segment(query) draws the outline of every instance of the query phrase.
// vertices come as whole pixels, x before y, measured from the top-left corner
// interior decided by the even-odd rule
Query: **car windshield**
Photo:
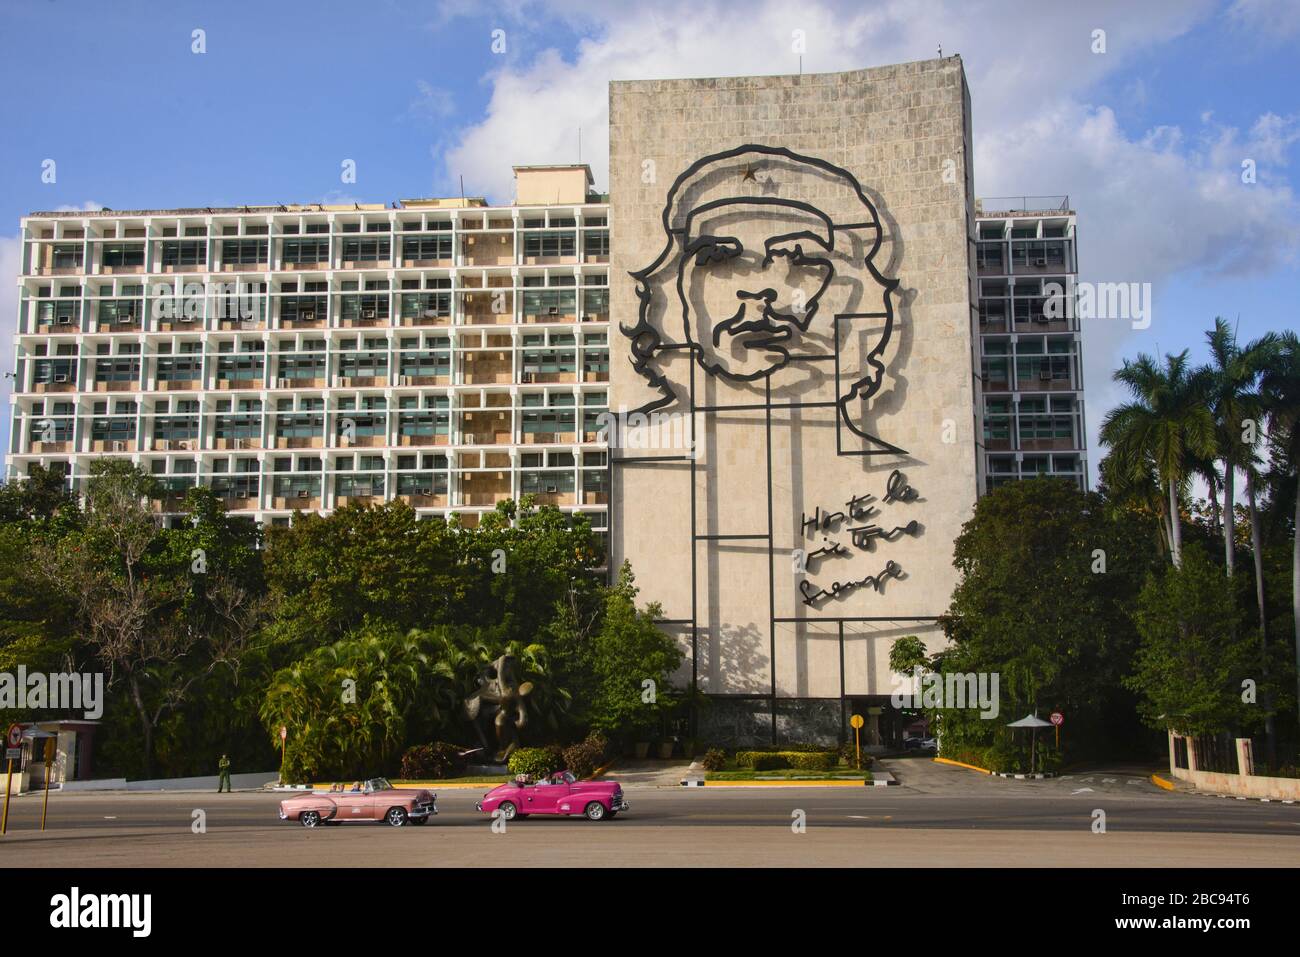
[[[392,786],[387,779],[382,777],[368,780],[365,785],[365,790],[370,791],[378,791],[391,790]]]

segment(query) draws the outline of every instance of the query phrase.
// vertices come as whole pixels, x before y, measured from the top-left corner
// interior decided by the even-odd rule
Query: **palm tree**
[[[1295,473],[1300,462],[1300,338],[1291,330],[1279,337],[1274,358],[1264,370],[1261,383],[1261,391],[1265,399],[1269,438],[1274,447],[1276,458],[1288,472]],[[1294,634],[1296,655],[1298,704],[1300,701],[1300,494],[1297,494],[1294,512],[1293,537],[1292,590]]]
[[[1153,467],[1168,498],[1169,537],[1174,565],[1181,565],[1182,535],[1178,498],[1194,459],[1215,454],[1215,422],[1205,401],[1209,383],[1204,370],[1191,370],[1186,349],[1178,355],[1166,354],[1163,369],[1155,358],[1142,353],[1136,360],[1126,360],[1113,378],[1127,387],[1135,400],[1116,407],[1106,414],[1100,433],[1102,443],[1111,447],[1118,469],[1137,482]]]
[[[1216,317],[1214,328],[1206,336],[1212,360],[1210,365],[1197,372],[1209,383],[1208,402],[1215,420],[1217,453],[1223,464],[1223,529],[1227,575],[1232,576],[1235,571],[1235,480],[1238,469],[1246,469],[1250,483],[1249,468],[1254,456],[1253,426],[1262,416],[1262,400],[1256,388],[1262,372],[1276,348],[1277,337],[1270,333],[1243,346],[1238,345],[1235,331],[1222,317]],[[1246,439],[1248,429],[1253,440]]]

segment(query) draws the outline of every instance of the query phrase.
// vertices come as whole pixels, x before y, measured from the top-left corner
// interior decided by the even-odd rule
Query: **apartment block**
[[[1074,308],[1077,278],[1077,221],[1067,196],[987,198],[976,202],[979,346],[982,399],[984,494],[1004,483],[1045,475],[1067,478],[1087,488],[1086,442],[1080,328]]]
[[[326,511],[350,502],[406,501],[423,515],[459,513],[468,525],[502,500],[531,494],[566,511],[587,513],[598,530],[606,529],[608,470],[598,420],[609,404],[609,207],[586,166],[516,167],[516,203],[490,207],[483,199],[408,199],[389,204],[299,205],[31,214],[21,222],[22,251],[9,476],[20,477],[36,464],[61,468],[80,489],[98,456],[126,457],[157,478],[165,492],[154,507],[174,522],[187,488],[210,485],[234,513],[269,524],[286,524],[295,510]]]

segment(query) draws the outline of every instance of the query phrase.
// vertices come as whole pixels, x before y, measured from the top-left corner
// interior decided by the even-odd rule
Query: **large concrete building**
[[[899,735],[888,654],[898,636],[919,635],[934,649],[945,641],[939,622],[956,581],[951,545],[982,494],[1006,479],[1040,473],[1085,477],[1078,323],[1044,313],[1053,282],[1073,296],[1076,220],[1065,199],[976,203],[971,164],[971,102],[958,56],[840,74],[630,82],[610,84],[610,202],[582,166],[518,167],[515,203],[495,208],[475,200],[408,200],[386,206],[307,206],[36,214],[25,218],[10,475],[58,463],[80,484],[97,455],[126,456],[160,478],[170,494],[156,507],[173,517],[185,487],[210,483],[235,511],[272,524],[348,502],[405,499],[424,514],[476,515],[523,493],[589,516],[609,536],[611,567],[630,559],[645,600],[656,600],[687,653],[681,680],[709,697],[697,714],[702,737],[735,742],[839,737],[851,712],[866,714],[868,742]]]
[[[607,197],[594,193],[588,167],[518,167],[516,204],[492,208],[480,200],[407,200],[391,205],[306,205],[32,214],[22,221],[22,266],[9,475],[22,476],[33,463],[63,467],[80,488],[96,456],[123,455],[157,477],[169,494],[155,506],[174,520],[185,490],[197,482],[212,486],[233,512],[272,524],[288,522],[294,510],[328,510],[348,502],[404,499],[423,514],[460,513],[467,524],[500,500],[532,492],[540,502],[588,513],[597,529],[606,527],[608,469],[597,418],[607,407],[609,234]]]

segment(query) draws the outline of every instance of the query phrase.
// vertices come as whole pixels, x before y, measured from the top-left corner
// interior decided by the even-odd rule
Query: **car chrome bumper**
[[[438,812],[435,804],[431,802],[427,805],[417,805],[408,812],[408,817],[416,819],[436,815]]]
[[[621,796],[612,800],[610,810],[616,812],[621,812],[629,810],[630,804]]]
[[[475,802],[475,807],[477,811],[482,812],[483,808],[482,801]]]
[[[281,821],[289,819],[282,806],[278,810],[278,816]]]

